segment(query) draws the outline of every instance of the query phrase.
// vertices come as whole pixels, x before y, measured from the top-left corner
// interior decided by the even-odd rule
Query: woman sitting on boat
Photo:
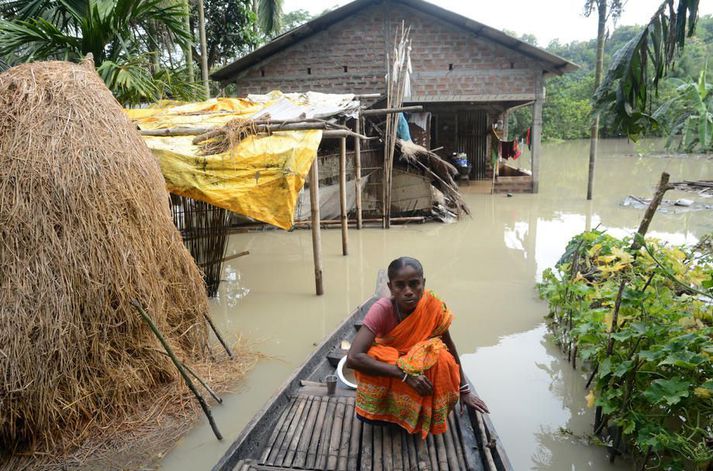
[[[486,405],[471,391],[463,373],[455,346],[448,330],[453,317],[446,304],[430,291],[426,291],[422,265],[417,259],[402,256],[388,266],[388,285],[392,298],[382,298],[370,308],[348,354],[347,366],[354,369],[358,382],[356,401],[356,413],[359,418],[368,422],[385,422],[397,424],[412,434],[418,433],[424,438],[429,434],[441,434],[446,431],[448,415],[460,398],[461,406],[470,406],[482,412],[488,412]]]

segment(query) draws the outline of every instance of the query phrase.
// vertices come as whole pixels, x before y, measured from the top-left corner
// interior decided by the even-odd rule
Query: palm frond
[[[623,132],[635,141],[646,129],[655,128],[659,125],[650,111],[653,96],[658,92],[659,82],[673,65],[677,53],[684,47],[686,38],[693,34],[698,16],[698,0],[665,0],[661,5],[644,29],[615,54],[607,74],[594,95],[595,111],[602,112],[611,119],[614,130]]]
[[[279,31],[281,26],[283,7],[283,0],[258,0],[258,19],[260,27],[265,34],[270,35]]]
[[[124,105],[134,105],[158,100],[161,95],[160,91],[149,71],[145,58],[141,56],[137,56],[120,62],[116,62],[109,60],[105,60],[97,69],[97,71],[104,81],[107,87],[111,89],[118,101]]]
[[[81,57],[81,38],[67,35],[53,24],[42,18],[33,20],[21,21],[10,21],[0,20],[0,55],[8,55],[13,54],[27,61],[37,58],[69,58],[76,59]]]

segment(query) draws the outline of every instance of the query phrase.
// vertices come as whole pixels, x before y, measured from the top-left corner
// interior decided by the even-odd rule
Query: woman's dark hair
[[[398,271],[404,267],[409,266],[415,269],[422,278],[423,276],[423,268],[421,264],[417,259],[410,257],[399,257],[391,262],[388,267],[388,271],[387,272],[389,280],[391,280],[396,276]]]

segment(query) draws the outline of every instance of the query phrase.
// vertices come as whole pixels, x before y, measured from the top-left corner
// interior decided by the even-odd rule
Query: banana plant
[[[676,78],[668,79],[675,87],[676,96],[666,102],[654,113],[653,118],[662,123],[668,134],[667,147],[672,147],[676,139],[679,135],[678,149],[687,152],[692,152],[698,149],[704,152],[713,151],[713,92],[713,85],[707,82],[707,64],[700,73],[697,81],[692,80],[686,81]]]

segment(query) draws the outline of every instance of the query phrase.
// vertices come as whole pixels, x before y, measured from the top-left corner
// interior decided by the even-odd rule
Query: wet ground
[[[322,231],[326,295],[315,297],[310,233],[273,231],[233,235],[228,253],[250,250],[250,255],[227,263],[218,299],[212,301],[212,313],[225,332],[246,337],[273,359],[261,361],[232,396],[212,409],[226,440],[217,442],[203,419],[162,462],[162,469],[181,470],[210,469],[249,420],[311,351],[354,307],[373,293],[377,271],[398,255],[419,257],[426,269],[427,286],[442,295],[457,316],[451,330],[467,374],[490,407],[492,419],[515,469],[568,470],[630,469],[630,465],[622,460],[611,466],[604,451],[587,443],[586,435],[591,431],[592,411],[586,408],[583,371],[574,371],[548,339],[543,321],[548,306],[538,299],[534,287],[544,269],[554,265],[571,236],[600,224],[616,235],[631,234],[636,228],[644,211],[620,205],[627,196],[650,197],[662,171],[670,172],[672,181],[713,179],[713,161],[706,157],[664,156],[654,152],[654,144],[636,146],[625,141],[601,142],[593,202],[585,201],[588,140],[545,145],[539,195],[495,195],[465,194],[473,217],[451,225],[437,223],[350,231],[350,256],[342,257],[340,230]],[[649,233],[676,243],[694,243],[701,235],[713,231],[713,212],[708,211],[656,214]],[[701,199],[694,194],[671,192],[665,198]]]

